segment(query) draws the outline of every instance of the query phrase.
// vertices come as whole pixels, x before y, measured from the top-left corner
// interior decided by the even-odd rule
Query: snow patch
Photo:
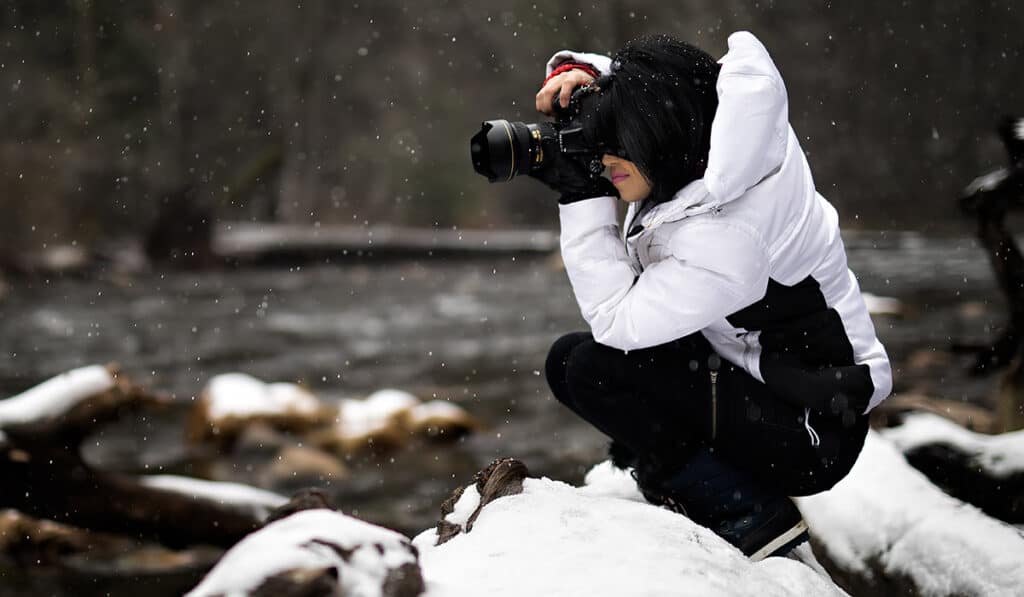
[[[609,459],[596,465],[586,474],[584,481],[584,487],[580,488],[580,493],[586,495],[612,497],[631,500],[646,503],[645,499],[638,487],[635,480],[629,471],[615,467]]]

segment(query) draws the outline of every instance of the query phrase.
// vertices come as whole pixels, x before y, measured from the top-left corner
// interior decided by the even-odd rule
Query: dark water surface
[[[0,304],[0,396],[8,396],[64,370],[92,363],[118,362],[133,379],[162,392],[173,393],[180,407],[158,417],[139,417],[113,425],[89,442],[87,455],[98,467],[137,472],[195,472],[183,436],[184,415],[207,380],[215,374],[239,370],[269,381],[302,381],[325,399],[359,397],[384,387],[404,388],[425,399],[438,398],[454,401],[482,419],[490,429],[453,444],[420,444],[388,453],[362,455],[346,461],[352,475],[327,487],[344,511],[412,535],[434,523],[441,500],[496,456],[514,456],[525,461],[533,473],[578,483],[586,469],[603,456],[604,438],[568,414],[549,396],[542,370],[547,348],[561,333],[584,328],[565,275],[552,258],[507,258],[450,262],[431,259],[192,273],[160,273],[100,280],[57,279],[15,284]],[[967,379],[962,358],[947,359],[939,372],[906,369],[909,358],[933,351],[940,356],[952,340],[984,340],[1003,319],[1003,306],[984,254],[971,239],[929,239],[907,234],[870,234],[848,238],[850,262],[865,291],[903,299],[907,311],[902,318],[875,318],[877,328],[897,367],[897,390],[917,389],[942,397],[981,402],[991,392],[993,381]],[[253,473],[251,463],[226,461],[219,464],[217,477],[256,483],[284,492],[295,488],[266,481]]]

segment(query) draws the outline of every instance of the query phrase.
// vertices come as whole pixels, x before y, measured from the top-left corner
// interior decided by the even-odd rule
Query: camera
[[[518,175],[534,172],[553,167],[560,156],[580,161],[595,176],[603,170],[601,159],[603,153],[610,153],[605,143],[595,140],[594,128],[583,116],[583,104],[594,88],[590,86],[582,86],[573,91],[568,108],[562,108],[556,95],[553,104],[555,122],[530,123],[514,122],[502,119],[484,121],[480,130],[470,140],[471,159],[475,171],[493,183],[508,181]]]

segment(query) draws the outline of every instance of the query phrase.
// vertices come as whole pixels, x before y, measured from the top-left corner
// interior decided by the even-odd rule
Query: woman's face
[[[625,159],[606,153],[602,158],[602,163],[609,171],[612,183],[617,189],[622,200],[630,203],[645,199],[650,193],[652,188],[650,183],[641,173],[634,163]]]

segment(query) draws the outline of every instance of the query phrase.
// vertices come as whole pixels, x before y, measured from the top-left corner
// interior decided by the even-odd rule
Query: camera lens
[[[515,175],[529,173],[537,150],[532,141],[531,126],[521,122],[512,122],[502,119],[483,122],[479,132],[470,139],[471,159],[476,172],[486,177],[491,182],[511,180]]]

